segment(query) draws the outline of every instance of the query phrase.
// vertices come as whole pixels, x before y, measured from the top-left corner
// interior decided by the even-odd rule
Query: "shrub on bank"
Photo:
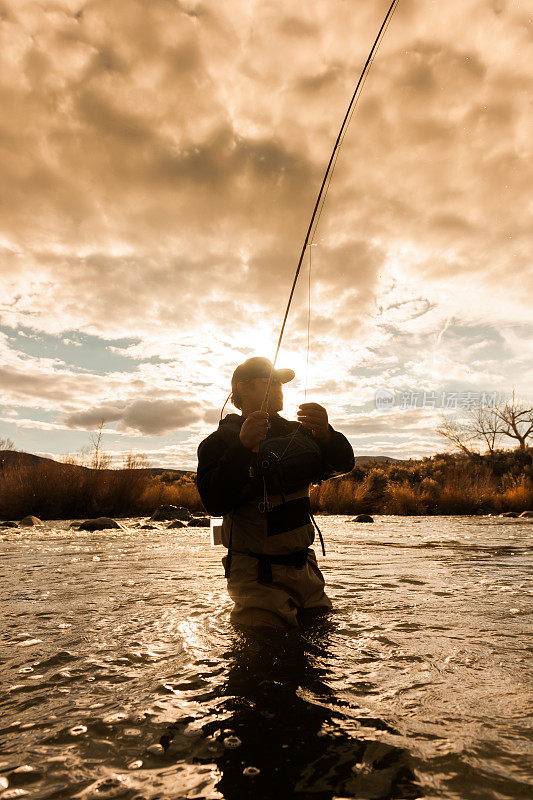
[[[533,507],[533,500],[532,481],[524,475],[520,478],[516,478],[511,486],[501,493],[501,509],[507,511],[507,510],[520,512]]]
[[[418,489],[413,488],[406,480],[401,483],[392,482],[388,485],[387,494],[382,507],[381,513],[397,515],[418,515],[427,513],[425,505]]]
[[[462,456],[443,454],[403,464],[358,465],[351,473],[311,487],[311,506],[314,513],[355,515],[361,513],[406,515],[439,514],[472,514],[481,511],[499,513],[533,508],[533,481],[531,477],[531,454],[516,452],[514,461],[512,453],[495,454],[472,461]],[[72,519],[92,517],[148,516],[160,505],[184,506],[193,511],[203,510],[193,474],[179,475],[170,472],[154,475],[140,458],[130,456],[125,459],[121,469],[92,469],[77,463],[62,463],[46,460],[37,463],[9,462],[0,466],[0,519],[19,519],[29,514],[45,519]],[[505,463],[507,472],[501,472]]]
[[[378,468],[370,462],[365,468],[359,465],[348,475],[325,482],[311,491],[311,504],[314,512],[345,514],[370,513],[404,515],[441,514],[474,514],[480,511],[499,513],[510,510],[519,511],[533,507],[532,454],[515,451],[476,457],[472,459],[459,455],[446,453],[403,464],[380,464]],[[504,464],[507,471],[501,471]]]
[[[192,510],[201,510],[202,506],[194,481],[194,476],[180,478],[173,483],[166,483],[163,476],[155,476],[137,460],[127,457],[121,469],[93,469],[70,463],[60,463],[48,460],[32,464],[13,463],[0,470],[0,519],[18,519],[30,513],[43,519],[71,519],[96,517],[137,516],[149,515],[161,504],[185,505]]]
[[[146,510],[145,513],[150,513],[161,505],[173,505],[185,507],[192,511],[199,511],[204,510],[196,485],[193,478],[185,477],[170,482],[162,477],[157,476],[152,478],[143,488],[141,495],[138,501],[138,506]]]

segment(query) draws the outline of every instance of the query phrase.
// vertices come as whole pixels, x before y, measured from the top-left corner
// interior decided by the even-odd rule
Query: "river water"
[[[270,798],[313,798],[502,800],[533,797],[531,588],[533,553],[531,521],[476,517],[377,517],[374,525],[350,523],[346,517],[319,517],[326,544],[326,559],[318,556],[336,612],[299,630],[246,634],[232,629],[221,564],[222,547],[210,548],[208,529],[140,530],[141,520],[122,520],[125,530],[83,533],[68,529],[69,522],[47,523],[40,528],[0,531],[2,603],[0,725],[0,797],[55,798]]]

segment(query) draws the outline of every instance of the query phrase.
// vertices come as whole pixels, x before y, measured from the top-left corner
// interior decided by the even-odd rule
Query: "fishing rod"
[[[359,97],[359,89],[363,86],[376,53],[393,14],[400,0],[393,0],[389,8],[373,44],[364,66],[349,104],[326,169],[303,244],[291,289],[282,324],[264,398],[260,410],[264,411],[267,406],[274,371],[295,289],[297,283],[305,253],[308,246],[315,221],[317,225],[332,177],[339,151]]]

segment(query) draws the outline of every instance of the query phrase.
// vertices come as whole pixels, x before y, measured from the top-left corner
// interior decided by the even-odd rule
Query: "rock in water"
[[[499,516],[501,517],[512,518],[516,518],[518,517],[518,513],[513,511],[508,511],[510,512],[501,513]]]
[[[173,505],[162,505],[156,509],[150,518],[150,521],[170,521],[177,520],[188,521],[191,517],[191,513],[186,507],[177,507]]]
[[[87,520],[81,523],[78,530],[92,531],[110,529],[121,529],[121,526],[113,519],[105,517]]]
[[[4,522],[0,522],[0,527],[9,528],[17,528],[19,527],[17,522],[11,521],[6,521]]]
[[[164,749],[162,745],[158,743],[154,743],[146,748],[146,752],[147,752],[153,755],[160,756],[164,755]]]
[[[170,529],[187,527],[187,523],[184,522],[180,520],[174,520],[167,525],[167,529]]]
[[[366,514],[358,514],[352,521],[356,522],[367,523],[373,523],[374,521],[372,517],[370,515]]]
[[[533,511],[529,510],[525,510],[518,516],[521,518],[533,518]]]
[[[199,527],[210,527],[210,517],[194,517],[190,519],[189,526],[190,528]]]
[[[41,520],[35,516],[29,515],[20,520],[20,526],[27,526],[29,527],[43,524]]]

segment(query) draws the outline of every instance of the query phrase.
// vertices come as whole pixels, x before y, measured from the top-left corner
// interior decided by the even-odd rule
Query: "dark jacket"
[[[258,468],[258,455],[247,448],[240,442],[239,433],[245,417],[235,414],[228,414],[219,424],[219,428],[199,444],[198,453],[197,484],[199,493],[205,508],[212,516],[222,516],[255,498],[261,498],[263,491],[263,485]],[[302,428],[301,432],[311,437],[318,446],[320,457],[319,467],[311,482],[318,483],[333,476],[349,472],[355,465],[353,450],[347,438],[329,425],[332,436],[326,444],[316,441],[311,433]],[[299,427],[299,423],[287,420],[275,413],[270,419],[270,427],[265,443],[271,438],[290,435]]]

